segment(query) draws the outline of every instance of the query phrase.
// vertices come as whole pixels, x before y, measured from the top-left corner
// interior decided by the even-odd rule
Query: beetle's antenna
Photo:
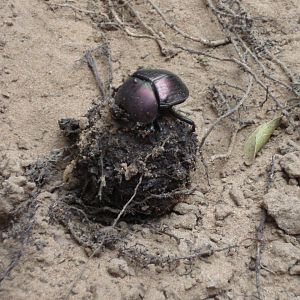
[[[195,125],[194,121],[193,121],[190,119],[182,115],[177,112],[172,108],[171,107],[169,111],[171,115],[180,120],[186,123],[187,123],[192,126],[192,132],[196,131],[195,130],[196,125]]]

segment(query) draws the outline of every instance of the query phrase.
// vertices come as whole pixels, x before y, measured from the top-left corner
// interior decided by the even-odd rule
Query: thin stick
[[[240,247],[239,245],[233,245],[225,247],[213,249],[198,251],[200,252],[195,251],[195,253],[190,255],[185,256],[181,256],[170,258],[171,261],[185,260],[189,260],[194,259],[200,257],[210,256],[217,252],[220,252]]]
[[[198,50],[192,48],[186,47],[176,43],[172,43],[172,47],[173,45],[174,47],[185,51],[192,54],[202,55],[216,60],[228,62],[233,62],[231,58],[229,57],[224,57],[218,56],[211,54],[206,51]]]
[[[85,54],[84,56],[90,68],[93,73],[98,87],[101,95],[104,100],[105,98],[105,94],[103,81],[101,80],[100,75],[98,71],[96,63],[94,59],[90,50],[88,50]]]
[[[109,46],[109,42],[106,41],[91,51],[94,52],[99,51],[101,55],[104,55],[106,59],[108,66],[108,95],[105,96],[110,98],[107,100],[111,100],[112,96],[112,85],[113,79],[112,62],[112,58],[111,51]]]
[[[141,175],[137,184],[135,188],[134,192],[132,196],[128,201],[123,207],[122,209],[115,220],[114,221],[112,225],[112,228],[114,228],[117,224],[121,217],[123,215],[127,208],[131,203],[134,199],[137,193],[137,191],[142,182],[143,176]]]
[[[235,58],[232,58],[232,61],[241,66],[244,70],[245,71],[252,75],[257,83],[265,90],[267,91],[268,90],[269,95],[271,99],[275,102],[278,107],[282,109],[284,108],[283,106],[273,94],[269,91],[268,86],[265,85],[252,70],[249,66],[244,63],[241,62]],[[287,113],[286,110],[283,110],[284,115],[285,114]]]

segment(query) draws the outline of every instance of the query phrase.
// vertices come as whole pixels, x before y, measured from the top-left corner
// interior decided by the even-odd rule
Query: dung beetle
[[[183,102],[189,97],[189,92],[186,86],[179,77],[171,72],[161,69],[139,69],[128,78],[118,89],[115,96],[115,103],[125,111],[132,121],[148,124],[157,122],[157,118],[164,113],[169,113],[178,119],[191,125],[194,132],[196,123],[175,111],[174,111],[173,106]]]

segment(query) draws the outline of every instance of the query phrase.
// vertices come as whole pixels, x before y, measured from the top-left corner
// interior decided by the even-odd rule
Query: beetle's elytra
[[[165,111],[170,113],[177,118],[191,125],[194,132],[195,126],[193,121],[181,115],[173,110],[173,106],[182,103],[188,98],[189,94],[188,88],[186,86],[178,76],[168,71],[160,69],[140,69],[131,75],[119,88],[116,94],[115,99],[116,104],[126,111],[130,117],[131,120],[145,124],[153,122]]]

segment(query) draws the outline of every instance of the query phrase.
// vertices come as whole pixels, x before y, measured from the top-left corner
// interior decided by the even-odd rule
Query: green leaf
[[[281,120],[281,116],[280,116],[268,122],[264,123],[258,127],[255,131],[250,134],[246,142],[244,147],[245,163],[247,165],[251,165],[254,161],[256,155],[268,141],[271,136],[276,128],[279,126]]]

